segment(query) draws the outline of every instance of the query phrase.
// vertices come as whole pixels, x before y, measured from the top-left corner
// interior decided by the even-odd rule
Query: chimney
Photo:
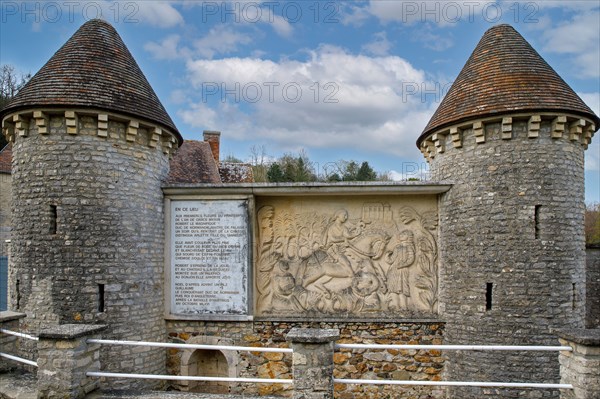
[[[217,131],[210,131],[204,130],[203,135],[204,141],[209,143],[215,161],[218,165],[220,161],[220,138],[221,132]]]

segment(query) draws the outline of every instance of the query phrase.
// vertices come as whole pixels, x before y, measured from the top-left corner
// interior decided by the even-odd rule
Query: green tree
[[[283,174],[282,181],[285,182],[307,182],[316,181],[317,179],[312,169],[312,163],[305,152],[301,151],[297,156],[289,153],[285,154],[280,158],[276,162],[279,166]],[[274,182],[270,178],[269,181]]]
[[[334,172],[330,174],[326,177],[326,181],[374,181],[379,179],[376,171],[365,161],[360,164],[354,160],[348,161],[344,160],[340,160],[335,163]],[[381,174],[381,180],[386,180],[387,174]]]
[[[358,172],[359,168],[358,164],[354,161],[353,160],[348,162],[344,161],[341,162],[343,166],[343,170],[342,179],[344,181],[356,181],[357,179]]]
[[[333,173],[326,177],[326,181],[331,182],[340,182],[342,181],[342,177],[336,172]]]
[[[372,168],[369,164],[369,163],[365,161],[361,165],[357,173],[357,181],[373,181],[377,180],[377,174]]]
[[[391,181],[390,172],[377,173],[366,160],[359,164],[359,163],[353,160],[339,160],[334,163],[326,163],[324,168],[325,172],[325,176],[317,176],[314,169],[314,164],[303,149],[298,154],[286,153],[273,162],[271,161],[272,157],[267,156],[265,147],[253,145],[250,149],[250,160],[253,170],[254,178],[256,182],[311,182],[318,181],[331,182],[354,181]]]
[[[230,163],[242,163],[244,162],[240,159],[231,154],[229,155],[223,159],[223,162]]]
[[[592,203],[586,204],[585,219],[585,237],[587,245],[600,245],[600,203]]]
[[[284,182],[284,175],[282,170],[280,166],[277,162],[273,162],[275,163],[272,163],[267,172],[267,178],[269,182],[277,183],[278,182]]]
[[[313,167],[307,155],[302,151],[296,159],[295,166],[295,176],[293,181],[298,182],[305,182],[316,181],[317,178],[313,171]]]

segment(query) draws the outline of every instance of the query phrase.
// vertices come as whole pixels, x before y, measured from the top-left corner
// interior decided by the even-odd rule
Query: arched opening
[[[193,376],[222,377],[228,377],[229,373],[227,359],[221,351],[217,350],[195,350],[189,359],[188,368],[188,375]],[[229,383],[225,382],[199,381],[190,381],[188,391],[191,392],[216,393],[229,393]]]
[[[239,359],[236,351],[226,350],[204,349],[187,349],[183,351],[180,361],[180,375],[185,376],[233,377],[237,377],[237,371]],[[183,391],[191,392],[214,393],[229,393],[231,384],[227,382],[183,381],[177,383],[174,387]],[[191,344],[214,345],[234,345],[233,339],[211,336],[196,336],[190,338],[186,343]]]

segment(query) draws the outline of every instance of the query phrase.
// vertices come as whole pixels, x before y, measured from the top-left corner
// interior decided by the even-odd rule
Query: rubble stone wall
[[[167,331],[171,341],[183,343],[201,343],[194,337],[214,337],[223,343],[240,346],[273,347],[289,348],[284,338],[293,327],[304,328],[338,329],[340,333],[339,343],[408,344],[442,344],[444,340],[444,323],[439,321],[331,321],[264,321],[243,322],[185,321],[167,321]],[[439,350],[355,350],[339,349],[334,354],[334,377],[349,379],[396,379],[440,381],[444,366],[444,357]],[[228,360],[230,367],[235,367],[239,377],[292,379],[292,359],[289,353],[240,352]],[[438,387],[404,387],[400,390],[397,386],[351,385],[335,384],[335,397],[341,399],[409,398],[426,399],[443,396],[444,390]],[[229,388],[233,393],[292,396],[291,386],[280,384],[231,384]],[[180,374],[184,350],[170,349],[167,356],[168,374]]]

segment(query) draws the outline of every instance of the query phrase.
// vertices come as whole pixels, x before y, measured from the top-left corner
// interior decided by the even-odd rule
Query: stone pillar
[[[290,342],[293,352],[293,357],[294,399],[333,399],[333,371],[334,367],[333,358],[335,341],[339,338],[339,330],[335,329],[323,329],[293,328],[286,337],[286,341]]]
[[[19,320],[26,317],[26,314],[9,311],[0,312],[0,328],[17,332],[19,331]],[[0,352],[6,353],[10,355],[18,356],[17,349],[17,341],[18,337],[11,335],[0,333]],[[20,363],[1,357],[0,356],[0,373],[9,371],[18,368]]]
[[[562,351],[559,356],[561,383],[573,385],[574,389],[564,390],[561,391],[561,399],[595,399],[600,398],[600,329],[578,329],[570,331],[559,331],[558,334],[561,345],[573,347],[573,352]]]
[[[100,325],[83,325],[67,324],[53,327],[40,332],[38,346],[38,386],[39,398],[82,398],[88,393],[98,388],[99,382],[98,378],[91,378],[86,376],[86,372],[100,370],[100,344],[87,344],[86,339],[100,338],[99,333],[107,327]]]

